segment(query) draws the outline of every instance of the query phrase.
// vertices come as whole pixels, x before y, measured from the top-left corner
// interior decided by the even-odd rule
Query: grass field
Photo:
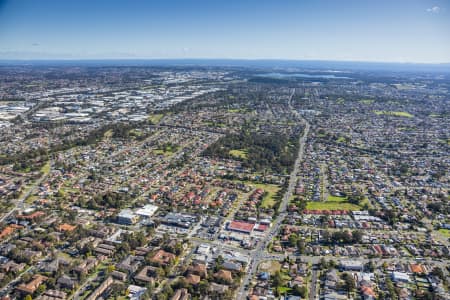
[[[170,144],[167,144],[165,145],[160,146],[160,148],[153,150],[153,154],[154,153],[157,155],[163,155],[168,156],[172,155],[179,150],[179,146],[174,145]]]
[[[346,138],[342,136],[338,136],[340,137],[335,141],[338,143],[344,143],[346,140]]]
[[[375,102],[374,101],[373,99],[361,99],[359,102],[363,104],[369,105]]]
[[[111,129],[109,130],[108,130],[104,133],[103,137],[104,135],[104,138],[108,139],[112,137],[113,133],[113,130]]]
[[[267,194],[263,199],[261,205],[262,208],[269,208],[273,207],[276,202],[275,196],[280,189],[281,187],[277,185],[273,184],[267,184],[257,183],[250,181],[243,181],[244,183],[253,186],[256,190],[256,188],[260,188],[264,190]]]
[[[404,84],[392,84],[399,90],[406,90],[413,89],[414,87],[414,85],[410,84],[402,83]]]
[[[282,287],[278,287],[277,290],[278,288],[278,292],[280,295],[284,295],[284,294],[289,292],[293,289],[285,286]]]
[[[270,184],[253,184],[258,188],[260,188],[264,190],[267,194],[263,199],[261,205],[262,208],[271,208],[275,205],[276,201],[275,197],[277,192],[281,189],[278,185]]]
[[[228,109],[227,111],[230,113],[244,113],[249,112],[249,110],[245,108],[237,108],[233,109]]]
[[[377,115],[387,115],[399,117],[405,117],[410,118],[414,117],[413,115],[407,112],[397,111],[375,111],[373,112]]]
[[[166,151],[163,149],[156,149],[152,151],[154,152],[153,153],[157,155],[161,155],[168,156],[172,155],[174,153],[171,151]]]
[[[40,171],[42,172],[40,173],[47,174],[50,172],[50,161],[47,161],[45,165],[42,167]]]
[[[243,149],[234,149],[229,151],[229,154],[235,158],[242,159],[247,159],[247,154],[248,154],[247,150]]]
[[[27,204],[31,204],[35,201],[39,199],[39,197],[35,195],[31,195],[25,199],[25,201]]]
[[[346,197],[342,197],[329,195],[327,201],[323,202],[308,202],[306,208],[306,209],[311,210],[360,210],[360,206],[347,202],[347,201]]]
[[[327,202],[346,202],[347,198],[346,197],[338,196],[328,195]]]
[[[429,117],[434,118],[438,118],[442,117],[442,115],[436,114],[430,114]]]
[[[442,228],[437,231],[445,237],[448,238],[450,238],[450,230]]]
[[[160,122],[164,115],[162,114],[152,114],[148,116],[148,120],[153,124],[158,124]]]

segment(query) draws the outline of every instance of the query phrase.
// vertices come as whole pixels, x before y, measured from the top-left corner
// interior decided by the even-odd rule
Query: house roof
[[[73,231],[76,227],[76,226],[65,223],[60,225],[59,226],[59,231],[65,231],[69,232]]]
[[[151,261],[162,264],[167,264],[176,257],[174,254],[167,252],[162,249],[155,253],[156,254],[152,257]]]
[[[411,271],[414,273],[424,273],[424,271],[422,265],[418,264],[410,264]]]
[[[231,281],[233,280],[231,272],[227,270],[219,270],[218,272],[214,274],[214,277],[219,278],[225,280],[229,282],[233,282]]]
[[[24,283],[18,286],[17,289],[20,291],[30,294],[34,293],[41,284],[48,279],[47,277],[40,275],[34,275],[32,280],[29,283],[25,284]]]
[[[196,285],[197,284],[201,281],[201,277],[197,275],[192,274],[188,274],[186,277],[186,281],[190,284]]]

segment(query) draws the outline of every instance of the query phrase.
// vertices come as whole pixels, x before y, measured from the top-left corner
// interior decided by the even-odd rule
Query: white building
[[[158,206],[152,205],[153,204],[148,204],[141,208],[136,211],[136,214],[140,216],[145,218],[149,218],[153,216],[156,212],[158,210]]]

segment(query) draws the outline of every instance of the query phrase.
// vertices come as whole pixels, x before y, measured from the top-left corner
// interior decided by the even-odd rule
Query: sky
[[[0,59],[152,59],[193,58],[317,60],[436,63],[450,63],[450,0],[257,0],[141,0],[0,0]]]

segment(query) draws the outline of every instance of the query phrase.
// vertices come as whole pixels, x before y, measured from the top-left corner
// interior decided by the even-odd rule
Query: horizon
[[[57,58],[53,59],[43,58],[0,58],[0,63],[5,62],[72,62],[81,61],[79,62],[88,61],[103,61],[107,62],[122,61],[134,61],[138,62],[153,61],[238,61],[259,62],[257,61],[266,62],[301,62],[324,63],[345,63],[368,64],[381,64],[414,65],[450,65],[450,61],[440,62],[426,62],[392,61],[349,60],[316,59],[299,59],[277,58],[232,58],[220,57],[214,58],[192,57],[180,58],[174,57],[172,58]]]
[[[450,64],[450,33],[449,2],[444,0],[424,1],[420,0],[382,1],[372,2],[349,0],[336,2],[327,0],[315,1],[288,1],[281,3],[268,0],[230,1],[226,2],[198,0],[188,3],[178,0],[160,1],[86,1],[66,2],[47,0],[37,1],[23,0],[16,1],[4,0],[0,2],[0,60],[160,60],[193,59],[320,61],[364,62],[377,63]]]
[[[320,72],[324,73],[338,71],[344,72],[365,71],[376,71],[401,72],[412,73],[416,72],[450,74],[450,63],[419,63],[397,62],[374,62],[352,61],[310,60],[265,59],[226,59],[176,58],[174,59],[68,59],[50,60],[46,59],[26,60],[4,60],[0,59],[0,67],[14,67],[18,66],[39,67],[194,67],[244,68],[253,69],[257,69],[290,72],[306,71],[307,72]]]

